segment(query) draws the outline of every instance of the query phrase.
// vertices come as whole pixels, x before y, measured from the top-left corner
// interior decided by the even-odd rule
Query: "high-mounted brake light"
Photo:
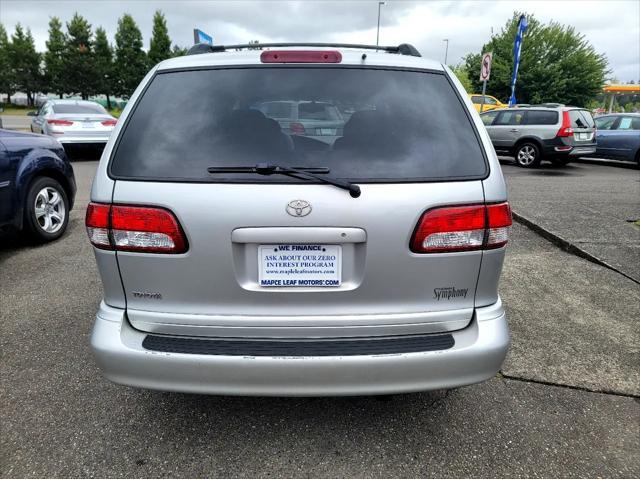
[[[49,119],[48,118],[47,123],[56,126],[69,126],[73,125],[73,121],[58,119]]]
[[[117,124],[117,120],[113,119],[109,119],[111,120],[106,120],[101,122],[102,125],[105,126],[114,126]]]
[[[411,251],[418,253],[454,252],[498,248],[507,244],[509,228],[512,224],[510,206],[506,202],[501,204],[458,206],[435,208],[424,213],[418,223],[410,244]]]
[[[571,121],[570,116],[568,111],[563,111],[563,120],[562,125],[557,133],[556,137],[568,137],[574,134],[573,130],[571,126]]]
[[[317,51],[305,50],[267,50],[262,52],[260,58],[262,63],[340,63],[342,59],[342,55],[339,51],[329,50],[321,50]]]
[[[187,249],[187,243],[186,238],[174,214],[162,208],[118,205],[109,205],[90,203],[87,209],[86,220],[86,226],[90,241],[96,248],[123,251],[174,254],[184,253]]]

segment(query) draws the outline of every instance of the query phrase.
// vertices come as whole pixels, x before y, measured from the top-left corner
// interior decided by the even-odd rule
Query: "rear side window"
[[[485,126],[490,126],[493,122],[499,112],[494,110],[490,112],[481,114],[481,118]]]
[[[492,105],[496,105],[497,101],[491,97],[485,96],[485,99],[484,104]],[[476,104],[482,104],[482,96],[472,96],[472,102]]]
[[[558,121],[559,116],[557,112],[552,111],[528,110],[526,114],[526,125],[555,125]]]
[[[525,113],[522,111],[503,111],[499,113],[494,125],[519,125],[522,123]]]
[[[598,129],[603,130],[611,130],[613,126],[617,119],[617,117],[601,117],[594,120]]]
[[[622,117],[617,128],[619,130],[640,130],[640,117],[636,118],[632,117]]]
[[[596,125],[590,112],[586,110],[570,110],[569,113],[571,124],[573,128],[592,128]]]
[[[71,104],[53,104],[53,112],[57,114],[72,114],[76,113],[87,114],[105,114],[106,110],[101,106],[97,104],[95,105],[79,104],[81,105]]]
[[[183,181],[298,182],[302,180],[283,176],[264,176],[241,173],[207,174],[207,166],[253,166],[259,163],[269,162],[283,166],[330,168],[330,176],[358,181],[435,181],[455,178],[466,179],[486,177],[487,165],[473,125],[453,87],[442,73],[345,68],[262,67],[169,72],[156,75],[136,105],[125,126],[111,160],[110,173],[117,178]],[[292,104],[297,106],[299,118],[293,127],[286,117],[279,117]]]

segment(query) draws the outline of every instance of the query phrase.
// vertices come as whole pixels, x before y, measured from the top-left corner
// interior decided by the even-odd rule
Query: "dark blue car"
[[[599,158],[607,158],[635,162],[640,164],[640,114],[628,113],[622,114],[613,114],[597,117],[595,120],[597,128],[597,148],[596,152],[593,156]]]
[[[46,136],[4,130],[0,129],[0,228],[12,227],[25,232],[36,241],[43,242],[55,240],[63,234],[69,221],[69,212],[73,206],[76,190],[76,185],[73,170],[63,148],[56,140]]]

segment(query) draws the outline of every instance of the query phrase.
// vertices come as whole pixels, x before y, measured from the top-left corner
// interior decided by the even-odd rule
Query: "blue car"
[[[69,222],[69,213],[73,206],[76,190],[76,183],[72,167],[62,146],[54,139],[46,136],[0,129],[0,229],[13,228],[23,231],[37,242],[46,242],[58,239],[64,232]]]
[[[593,156],[599,158],[606,158],[634,162],[640,165],[640,114],[634,113],[625,113],[621,114],[611,114],[598,117],[595,120],[597,128],[597,148],[596,152]]]

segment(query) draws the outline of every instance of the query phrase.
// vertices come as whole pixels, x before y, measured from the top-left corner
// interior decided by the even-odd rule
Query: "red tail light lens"
[[[505,245],[508,241],[508,236],[510,228],[512,224],[512,217],[509,204],[505,202],[505,203],[486,205],[488,222],[488,229],[486,237],[486,243],[485,247],[488,249],[494,249]]]
[[[110,205],[90,203],[87,208],[85,220],[85,223],[90,241],[96,248],[105,249],[112,249],[109,235]]]
[[[342,54],[338,51],[323,51],[295,50],[286,50],[282,51],[272,50],[262,51],[260,58],[262,63],[340,63],[342,59]]]
[[[188,249],[186,238],[174,214],[167,210],[161,208],[117,205],[107,205],[90,203],[87,210],[86,223],[88,233],[91,243],[98,248],[122,251],[174,254],[184,253]]]
[[[102,125],[105,126],[114,126],[117,124],[117,120],[113,119],[111,120],[106,120],[101,122]]]
[[[556,137],[568,137],[574,134],[573,130],[571,126],[571,120],[568,111],[563,111],[563,121],[561,127],[557,133]]]
[[[73,121],[57,119],[49,119],[48,118],[47,123],[56,126],[69,126],[73,125]]]
[[[292,134],[304,135],[305,133],[305,129],[304,125],[298,122],[292,122],[294,123],[290,123],[289,127]]]
[[[420,253],[455,252],[497,248],[507,244],[509,228],[511,224],[511,214],[508,202],[494,205],[477,205],[437,208],[425,212],[419,221],[411,241],[411,252]]]

